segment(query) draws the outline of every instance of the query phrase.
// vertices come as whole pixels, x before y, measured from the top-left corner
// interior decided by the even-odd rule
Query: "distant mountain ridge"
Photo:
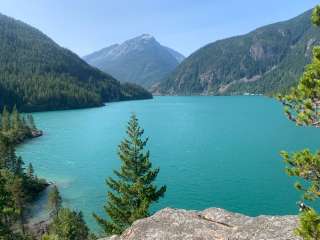
[[[310,10],[290,20],[269,25],[257,29],[247,34],[217,41],[207,45],[195,52],[187,58],[163,81],[154,89],[154,93],[165,95],[232,95],[249,93],[260,94],[271,94],[278,92],[286,91],[298,81],[306,64],[310,62],[310,58],[313,46],[320,43],[320,32],[318,28],[313,27],[310,20],[311,14]]]
[[[40,31],[22,22],[0,14],[0,109],[5,105],[11,107],[16,104],[20,110],[29,111],[37,111],[66,109],[99,106],[108,101],[115,101],[132,99],[151,98],[151,94],[137,85],[122,84],[110,75],[92,67],[72,52],[66,49],[61,47]]]
[[[111,74],[120,80],[139,84],[146,87],[150,87],[154,84],[161,81],[166,76],[178,66],[178,65],[185,57],[177,51],[161,45],[154,37],[148,34],[144,34],[129,40],[128,40],[121,44],[115,44],[83,57],[84,60],[103,71]]]

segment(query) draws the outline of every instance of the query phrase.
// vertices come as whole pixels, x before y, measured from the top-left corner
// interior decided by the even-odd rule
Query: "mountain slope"
[[[290,20],[273,24],[263,27],[244,35],[214,42],[200,49],[184,60],[172,74],[155,89],[155,93],[162,94],[195,95],[199,94],[208,95],[220,95],[252,93],[260,93],[267,94],[286,90],[297,82],[302,72],[305,65],[310,61],[310,57],[312,46],[320,42],[320,31],[312,25],[310,20],[311,10],[301,15]]]
[[[32,111],[65,109],[97,106],[101,105],[106,101],[114,101],[127,99],[144,98],[151,98],[150,94],[141,88],[129,85],[122,85],[112,77],[90,66],[75,54],[70,51],[59,46],[49,38],[38,30],[22,22],[1,14],[0,16],[0,107],[6,105],[13,106],[15,103],[19,109],[27,111]]]
[[[111,74],[120,80],[140,84],[143,86],[148,87],[161,80],[171,72],[184,59],[183,55],[169,48],[163,46],[157,42],[155,38],[148,34],[144,34],[135,38],[128,40],[121,44],[116,44],[86,56],[84,58],[88,63],[102,70]]]
[[[179,62],[177,63],[181,63],[185,58],[185,56],[178,52],[168,47],[162,46]]]

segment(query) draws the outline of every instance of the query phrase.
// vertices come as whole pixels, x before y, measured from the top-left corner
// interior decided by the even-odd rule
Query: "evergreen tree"
[[[48,198],[48,204],[49,210],[51,210],[52,215],[57,216],[58,212],[62,205],[62,199],[60,195],[60,193],[57,186],[55,184],[53,188],[50,192]]]
[[[37,128],[35,124],[33,116],[30,114],[27,115],[27,120],[29,128],[32,130],[37,130]]]
[[[4,107],[1,115],[1,128],[2,132],[6,132],[10,130],[10,115],[6,107]]]
[[[86,225],[81,212],[76,212],[66,208],[61,208],[63,209],[60,209],[57,215],[54,219],[52,224],[50,226],[49,235],[45,236],[44,239],[53,240],[57,239],[60,240],[88,240],[89,236],[89,230],[87,226]]]
[[[320,53],[320,45],[313,48],[313,56],[312,63],[308,65],[297,87],[291,90],[290,94],[279,97],[285,107],[285,111],[289,119],[293,121],[298,125],[320,127]],[[284,160],[287,165],[286,170],[289,176],[297,177],[303,180],[296,183],[295,186],[298,190],[303,191],[303,200],[316,201],[320,196],[320,151],[314,154],[307,149],[302,151],[291,154],[284,151],[281,154]],[[299,236],[306,240],[320,240],[320,216],[315,210],[309,207],[304,207],[301,211],[300,218],[300,222],[296,232]],[[320,26],[320,6],[317,6],[314,10],[312,16],[312,21],[315,25]]]
[[[1,124],[0,133],[5,136],[9,138],[9,139],[12,143],[17,144],[22,142],[26,139],[34,137],[34,131],[37,131],[37,129],[33,118],[31,114],[28,114],[26,119],[25,116],[21,116],[16,107],[14,105],[12,112],[9,112],[5,107],[1,115]]]
[[[18,175],[23,175],[23,164],[24,164],[21,157],[17,157],[15,147],[14,145],[8,137],[3,135],[0,132],[0,168],[6,169]]]
[[[35,178],[34,173],[34,169],[32,163],[29,163],[27,170],[27,175],[30,179],[34,179]]]
[[[23,234],[25,233],[24,222],[24,214],[26,202],[26,196],[24,192],[23,180],[19,177],[15,177],[10,187],[10,191],[12,196],[13,204],[14,202],[14,207],[16,210],[18,214],[18,216],[21,228]]]
[[[9,160],[8,159],[8,152],[9,144],[8,140],[4,135],[0,133],[0,169],[7,169],[8,164]]]
[[[0,240],[6,240],[11,238],[9,237],[13,235],[13,234],[11,230],[11,220],[15,214],[14,212],[13,203],[10,193],[6,190],[5,178],[3,177],[1,173],[0,174]]]
[[[6,169],[12,172],[16,172],[17,169],[16,168],[17,163],[19,162],[15,153],[15,149],[9,138],[9,137],[6,136],[2,134],[0,134],[0,167],[4,169]]]
[[[304,240],[316,240],[320,239],[320,216],[314,209],[310,209],[310,210],[303,212],[300,216],[300,223],[299,227],[295,231],[297,235],[301,236]]]
[[[24,169],[23,167],[24,163],[21,157],[19,156],[18,158],[15,153],[15,149],[13,149],[14,158],[16,159],[14,167],[14,173],[18,176],[22,176],[24,173]]]
[[[10,137],[13,139],[17,139],[18,142],[23,141],[24,138],[27,133],[25,126],[23,124],[20,114],[17,109],[15,105],[10,115],[11,126],[10,130]]]
[[[11,115],[12,127],[15,131],[19,131],[22,127],[22,123],[21,120],[20,115],[16,107],[16,104],[13,108]]]
[[[106,234],[110,235],[115,234],[120,234],[136,220],[149,216],[149,208],[152,203],[158,201],[159,198],[164,196],[166,190],[166,186],[163,186],[159,189],[153,184],[159,172],[159,168],[153,169],[151,164],[149,151],[145,151],[144,149],[149,139],[142,139],[144,131],[139,125],[137,117],[133,114],[128,124],[127,131],[127,138],[124,139],[119,146],[119,150],[118,154],[122,164],[120,170],[114,172],[118,179],[110,178],[106,181],[107,185],[113,190],[108,192],[108,201],[105,207],[106,213],[110,219],[106,220],[95,214],[93,214],[95,219],[102,227]]]

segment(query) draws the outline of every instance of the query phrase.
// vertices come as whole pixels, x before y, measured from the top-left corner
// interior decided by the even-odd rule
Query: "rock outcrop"
[[[120,236],[114,236],[100,240],[293,240],[300,239],[292,233],[298,222],[297,216],[266,216],[250,217],[240,214],[232,213],[222,209],[212,208],[199,212],[166,208],[154,214],[153,216],[137,221]]]
[[[43,220],[38,222],[32,223],[30,223],[25,226],[28,230],[28,232],[32,234],[36,239],[41,239],[44,234],[48,233],[49,229],[49,225],[51,224],[52,220],[53,219],[46,219],[48,220]]]

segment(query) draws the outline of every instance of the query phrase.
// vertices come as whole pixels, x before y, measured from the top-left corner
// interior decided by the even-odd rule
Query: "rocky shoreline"
[[[294,230],[297,226],[298,220],[298,216],[265,216],[251,217],[217,208],[212,208],[201,211],[191,211],[167,208],[157,212],[153,216],[143,219],[137,221],[120,236],[115,236],[99,239],[103,240],[168,240],[232,240],[297,240],[301,238],[294,235]]]
[[[35,130],[31,131],[31,138],[36,138],[42,136],[43,136],[43,131],[41,130]]]
[[[31,130],[30,133],[27,134],[21,137],[14,140],[14,143],[17,145],[22,144],[29,140],[33,140],[32,139],[41,137],[44,134],[42,130]]]
[[[45,190],[43,190],[35,201],[28,207],[25,226],[33,236],[40,240],[42,235],[48,232],[48,230],[49,226],[53,219],[52,218],[49,211],[47,206],[48,198],[49,193],[54,185],[54,184],[49,182],[48,185]]]

